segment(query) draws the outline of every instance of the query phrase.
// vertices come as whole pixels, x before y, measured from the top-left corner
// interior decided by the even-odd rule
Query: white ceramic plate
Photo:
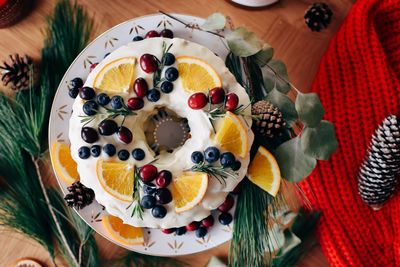
[[[49,145],[56,141],[69,143],[68,136],[69,120],[72,109],[73,99],[68,96],[69,81],[76,77],[80,77],[84,80],[88,77],[90,64],[101,61],[105,55],[130,42],[134,36],[139,35],[144,36],[147,31],[154,29],[160,31],[165,27],[173,30],[175,36],[182,38],[204,45],[224,59],[228,52],[223,42],[219,37],[187,27],[180,23],[161,14],[157,14],[137,18],[124,22],[103,33],[98,37],[83,50],[70,66],[62,80],[56,93],[51,112],[49,128]],[[233,225],[223,226],[218,222],[218,213],[214,214],[215,224],[204,238],[197,239],[193,231],[182,236],[167,235],[156,229],[145,229],[145,244],[128,246],[115,241],[104,228],[101,219],[107,213],[99,203],[95,202],[82,210],[76,211],[96,232],[118,245],[134,251],[150,255],[163,256],[185,255],[200,252],[217,246],[231,239]],[[172,14],[180,19],[193,25],[202,24],[204,20],[200,18],[186,15]],[[64,194],[67,193],[65,182],[58,177],[56,177]]]

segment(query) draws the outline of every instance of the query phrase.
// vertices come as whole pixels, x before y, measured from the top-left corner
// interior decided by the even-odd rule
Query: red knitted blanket
[[[333,39],[321,63],[320,69],[313,86],[313,90],[319,93],[322,102],[326,110],[326,118],[334,123],[340,147],[329,162],[319,162],[313,174],[302,183],[303,188],[315,208],[322,211],[318,232],[321,246],[330,263],[335,266],[400,266],[400,194],[395,195],[380,211],[374,211],[362,202],[357,189],[357,176],[360,165],[364,158],[372,133],[388,114],[399,114],[400,86],[400,0],[359,0],[354,5],[344,23]]]

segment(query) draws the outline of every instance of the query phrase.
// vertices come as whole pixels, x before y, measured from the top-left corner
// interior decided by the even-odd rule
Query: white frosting
[[[97,178],[96,171],[96,162],[100,159],[106,159],[110,158],[103,152],[98,158],[91,157],[87,159],[81,159],[78,155],[78,149],[82,146],[90,146],[94,144],[87,144],[81,138],[82,125],[80,116],[85,116],[82,110],[83,100],[78,97],[75,101],[73,107],[73,113],[70,120],[69,136],[71,144],[71,153],[78,166],[81,182],[94,190],[97,201],[104,206],[109,213],[120,218],[126,223],[134,226],[158,228],[167,228],[184,226],[193,221],[198,221],[208,216],[211,210],[216,209],[225,199],[228,193],[233,190],[246,174],[249,163],[249,155],[241,160],[241,167],[237,174],[237,179],[231,178],[226,179],[226,184],[222,184],[214,178],[210,177],[207,191],[202,201],[191,210],[178,214],[174,211],[174,200],[165,206],[168,212],[164,218],[160,219],[154,218],[151,214],[151,210],[144,210],[143,220],[135,216],[131,217],[133,205],[127,210],[129,203],[116,199],[104,190]],[[194,151],[202,151],[210,146],[219,146],[213,139],[214,132],[205,112],[191,109],[186,102],[191,94],[183,90],[180,79],[174,82],[174,90],[169,94],[161,93],[161,99],[155,103],[149,102],[146,98],[144,108],[138,111],[140,115],[127,117],[124,125],[132,131],[134,137],[132,142],[128,145],[120,142],[115,135],[109,136],[101,136],[96,144],[102,145],[109,143],[115,144],[117,151],[124,148],[131,152],[134,148],[142,148],[146,154],[145,160],[135,161],[132,156],[125,162],[139,167],[154,160],[155,154],[147,144],[144,135],[143,124],[154,112],[155,108],[164,106],[174,111],[177,115],[187,118],[191,132],[191,138],[187,140],[183,146],[175,149],[173,153],[162,153],[154,164],[159,171],[165,169],[171,171],[174,177],[193,166],[190,155]],[[111,61],[122,57],[133,56],[139,61],[140,56],[145,53],[150,53],[161,59],[162,51],[162,42],[166,42],[167,46],[173,44],[170,50],[176,57],[185,55],[200,58],[211,65],[221,77],[225,90],[236,93],[239,97],[240,103],[246,106],[251,102],[244,89],[236,81],[234,77],[225,66],[223,61],[208,49],[198,44],[181,39],[150,38],[142,41],[130,43],[119,48],[104,59],[89,75],[85,85],[92,87],[94,78],[101,68]],[[136,68],[136,77],[144,77],[151,88],[152,82],[152,74],[145,74],[137,63]],[[247,125],[251,144],[254,138],[251,128],[251,119],[247,119],[245,125]],[[96,129],[99,123],[103,118],[99,116],[88,125]],[[125,101],[130,97],[135,96],[134,91],[128,95],[121,95]],[[116,118],[117,123],[120,124],[122,118]],[[118,161],[118,157],[114,156],[112,160]],[[250,108],[246,108],[246,112],[250,113]]]

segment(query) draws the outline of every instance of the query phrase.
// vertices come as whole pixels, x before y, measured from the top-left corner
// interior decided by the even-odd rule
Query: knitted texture
[[[331,42],[328,49],[321,62],[320,68],[312,89],[318,93],[326,110],[326,118],[334,123],[339,143],[339,149],[328,162],[320,161],[314,172],[301,185],[315,209],[323,211],[317,231],[322,249],[332,266],[400,266],[400,198],[398,193],[385,204],[381,210],[374,211],[361,201],[357,187],[357,177],[360,165],[365,157],[372,133],[385,117],[391,114],[399,114],[400,92],[400,14],[400,0],[359,0],[354,5],[345,21]]]

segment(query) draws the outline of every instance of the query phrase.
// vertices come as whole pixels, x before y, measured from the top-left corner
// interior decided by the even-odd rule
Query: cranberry
[[[113,120],[109,119],[106,119],[101,122],[100,123],[98,127],[98,132],[99,130],[100,135],[109,136],[117,132],[118,128],[118,124]]]
[[[160,32],[160,36],[166,38],[170,38],[170,39],[174,38],[174,35],[172,30],[168,29],[164,29]]]
[[[175,232],[176,230],[176,228],[170,228],[166,229],[161,229],[161,231],[165,234],[170,234]]]
[[[196,110],[201,109],[205,107],[207,103],[207,96],[203,93],[196,93],[194,94],[193,94],[189,97],[188,102],[189,107]]]
[[[93,143],[97,141],[99,139],[97,131],[93,128],[89,127],[83,127],[81,131],[81,136],[84,141],[88,143]]]
[[[237,95],[235,93],[231,93],[227,95],[226,94],[226,98],[225,109],[228,111],[232,111],[236,109],[239,103],[239,99]]]
[[[124,126],[122,126],[118,128],[117,136],[123,143],[127,144],[131,143],[133,139],[133,135],[131,131],[126,127]]]
[[[144,102],[142,98],[136,97],[131,97],[133,98],[129,98],[127,102],[127,107],[132,110],[139,110],[143,108],[144,104]]]
[[[164,188],[168,186],[170,183],[172,179],[172,173],[170,171],[166,170],[163,170],[159,172],[156,179],[156,183],[160,188]]]
[[[170,191],[166,188],[160,188],[156,190],[155,197],[157,201],[158,204],[167,204],[172,201],[172,195]]]
[[[94,63],[90,65],[90,72],[92,72],[94,68],[98,65],[98,63]]]
[[[150,30],[152,31],[147,32],[145,36],[145,38],[151,38],[158,37],[160,36],[158,32],[154,30]]]
[[[186,230],[189,231],[193,231],[197,230],[200,226],[200,222],[194,221],[192,222],[186,226]]]
[[[145,97],[147,93],[148,89],[148,85],[145,79],[140,77],[141,78],[137,78],[134,83],[134,90],[137,96],[141,98]]]
[[[149,164],[142,166],[140,169],[139,175],[142,181],[146,183],[153,181],[156,177],[158,172],[156,167],[154,165]]]
[[[150,54],[146,54],[148,53],[144,54],[140,57],[140,65],[143,71],[147,73],[151,73],[155,72],[158,68],[158,63],[156,57]]]
[[[219,87],[214,87],[216,88],[211,89],[209,93],[209,98],[211,103],[214,104],[219,104],[224,102],[225,96],[225,92],[223,88]]]
[[[218,208],[219,211],[223,212],[227,212],[233,207],[234,203],[234,199],[231,195],[227,195],[226,199],[225,200]]]
[[[212,215],[209,215],[209,216],[202,220],[201,223],[204,227],[208,228],[212,226],[213,226],[214,222],[214,219]]]

